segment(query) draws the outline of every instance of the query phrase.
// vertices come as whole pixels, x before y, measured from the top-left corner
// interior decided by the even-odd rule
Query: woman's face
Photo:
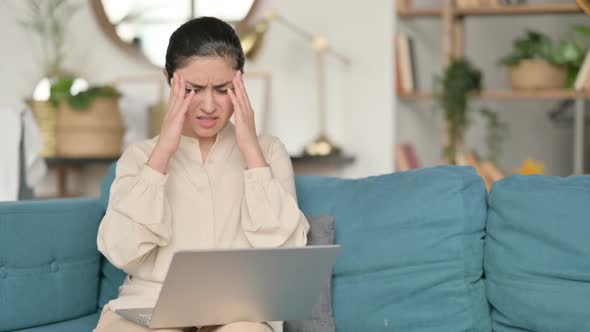
[[[233,105],[228,94],[228,89],[233,87],[232,82],[236,72],[228,59],[221,57],[196,57],[188,61],[188,65],[176,70],[176,72],[182,76],[186,82],[186,94],[194,89],[194,95],[186,114],[183,131],[183,135],[193,137],[204,140],[214,140],[216,136],[226,125],[230,119],[233,113]]]

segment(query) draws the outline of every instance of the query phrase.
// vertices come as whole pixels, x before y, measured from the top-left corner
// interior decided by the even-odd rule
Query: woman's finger
[[[188,93],[181,104],[178,112],[180,117],[184,118],[185,115],[192,100],[194,95],[194,91],[190,91],[192,92]]]
[[[245,112],[247,106],[244,101],[242,95],[243,95],[241,86],[240,86],[237,74],[237,72],[232,82],[234,90],[233,92],[237,102],[240,106],[242,112]]]
[[[241,120],[241,116],[243,111],[241,110],[241,106],[238,101],[233,88],[231,88],[227,90],[234,107],[234,113],[236,117],[236,122],[240,120]]]
[[[174,78],[171,78],[170,82],[169,80],[170,86],[169,97],[168,104],[171,105],[173,103],[174,99],[174,88],[173,90],[174,82]]]
[[[243,77],[241,71],[238,71],[238,82],[240,86],[242,94],[242,98],[244,101],[245,106],[247,106],[247,110],[252,111],[253,111],[247,92],[245,85],[243,81]]]
[[[176,98],[176,83],[177,79],[175,77],[175,73],[174,75],[170,81],[169,98],[167,112],[167,114],[172,112],[173,106],[175,104]]]
[[[182,104],[183,101],[185,96],[184,89],[185,84],[184,83],[184,79],[180,74],[176,74],[175,79],[176,83],[175,86],[175,95],[176,93],[175,101],[172,107],[173,111],[173,112],[177,112]]]

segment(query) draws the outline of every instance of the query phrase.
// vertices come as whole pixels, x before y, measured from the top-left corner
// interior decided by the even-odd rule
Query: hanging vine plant
[[[443,155],[450,164],[457,164],[457,158],[463,147],[464,134],[470,123],[470,114],[474,112],[470,105],[470,99],[478,94],[482,88],[482,72],[466,59],[452,59],[450,63],[444,70],[441,77],[435,77],[435,101],[438,110],[442,111],[445,120],[447,133],[447,141],[443,149]],[[506,126],[500,122],[499,118],[495,112],[487,108],[479,111],[487,121],[487,141],[489,156],[489,160],[496,161],[501,151],[501,143],[507,131]]]

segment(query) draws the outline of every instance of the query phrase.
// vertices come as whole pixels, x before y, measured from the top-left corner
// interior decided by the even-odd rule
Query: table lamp
[[[319,120],[320,134],[314,141],[306,146],[303,153],[308,156],[327,156],[338,155],[341,153],[341,149],[329,139],[326,133],[325,87],[325,78],[324,57],[326,53],[336,57],[345,64],[349,64],[349,60],[344,56],[330,48],[328,42],[324,37],[312,34],[292,23],[272,9],[262,19],[243,31],[240,35],[242,45],[245,55],[249,59],[253,59],[258,55],[263,43],[263,38],[269,27],[272,22],[278,23],[286,27],[309,42],[316,54],[316,64],[318,96],[317,106],[319,115]]]

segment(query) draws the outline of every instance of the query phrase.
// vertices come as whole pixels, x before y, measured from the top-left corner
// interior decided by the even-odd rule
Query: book
[[[397,96],[403,95],[404,93],[402,86],[401,75],[400,65],[399,56],[395,55],[394,56],[395,69],[394,67],[395,86]]]
[[[413,145],[409,143],[405,143],[401,144],[395,144],[395,162],[397,171],[405,171],[413,169],[421,168],[422,166],[417,156],[415,149]]]
[[[395,171],[400,172],[406,171],[411,169],[410,168],[409,163],[402,149],[400,144],[396,144],[394,149],[395,167]]]
[[[396,37],[396,65],[399,69],[399,77],[401,90],[400,93],[410,93],[415,91],[414,73],[415,71],[413,64],[412,57],[411,42],[409,37],[404,34],[399,33]]]
[[[409,39],[408,41],[409,45],[409,52],[411,79],[412,77],[412,92],[416,91],[418,88],[418,84],[417,67],[415,59],[416,59],[415,43],[414,39],[410,38]]]

